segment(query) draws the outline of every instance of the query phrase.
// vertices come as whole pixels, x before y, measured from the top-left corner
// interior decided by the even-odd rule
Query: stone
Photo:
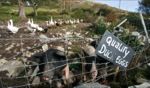
[[[68,42],[68,45],[72,45],[72,42]]]
[[[96,82],[97,83],[88,83],[82,84],[78,86],[77,86],[73,88],[111,88],[109,86],[100,84]]]
[[[5,59],[0,59],[0,67],[5,63],[8,61]]]
[[[57,46],[59,47],[55,48],[61,51],[64,52],[65,50],[62,46]]]
[[[38,39],[43,43],[44,42],[48,42],[49,41],[47,36],[42,34],[39,36],[41,39]]]
[[[43,52],[44,52],[48,50],[48,46],[49,45],[45,44],[43,45],[42,46]]]
[[[148,66],[150,66],[150,63],[148,63]]]
[[[85,51],[88,55],[89,53],[89,56],[96,56],[95,52],[95,48],[93,46],[87,45],[84,47],[83,46],[84,53]]]
[[[143,83],[139,85],[134,85],[127,88],[150,88],[150,83],[146,82]]]
[[[9,72],[5,74],[9,77],[15,77],[19,76],[21,72],[25,69],[24,66],[23,62],[18,60],[10,60],[12,61],[8,61],[1,66],[0,69],[1,73],[3,71],[7,71]]]
[[[7,51],[8,51],[14,47],[14,45],[12,44],[5,49]]]
[[[36,76],[33,78],[33,80],[31,84],[33,87],[34,85],[34,87],[39,85],[40,83],[40,77]]]
[[[147,82],[149,81],[143,78],[138,78],[137,81],[137,83],[141,83],[139,84],[146,82]]]

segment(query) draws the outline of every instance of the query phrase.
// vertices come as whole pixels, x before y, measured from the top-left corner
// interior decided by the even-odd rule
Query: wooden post
[[[148,39],[148,43],[150,43],[150,41],[146,27],[142,13],[140,13],[141,21],[146,35],[147,41]]]

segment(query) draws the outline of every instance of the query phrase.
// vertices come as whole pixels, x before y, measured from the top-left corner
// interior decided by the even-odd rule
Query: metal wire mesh
[[[0,80],[2,88],[10,87],[13,88],[19,88],[26,87],[30,88],[31,85],[34,85],[30,83],[28,78],[31,76],[23,75],[23,76],[15,77],[9,77],[11,78],[5,77],[1,77]],[[33,49],[35,49],[41,46],[42,44],[35,47],[33,47],[29,49],[24,49],[23,45],[21,44],[23,44],[23,40],[28,40],[28,38],[4,38],[3,40],[3,38],[0,40],[2,44],[4,41],[8,41],[13,43],[13,41],[21,42],[20,43],[20,49],[19,49],[21,52],[14,54],[12,54],[14,55],[7,57],[11,59],[12,58],[16,57],[25,51]],[[149,55],[148,57],[147,55],[145,60],[143,60],[143,62],[135,66],[132,66],[125,71],[131,70],[135,68],[139,67],[143,64],[145,64],[149,62],[150,58]],[[13,82],[15,80],[20,80],[22,79],[24,80],[24,84],[17,83],[16,85],[8,85],[4,83],[8,80],[12,80],[9,82]],[[98,76],[96,80],[95,81],[97,81],[99,79],[101,79],[105,77],[109,77],[108,76],[116,74],[116,72],[112,72],[108,74],[105,74]],[[86,64],[88,63],[81,62],[75,62],[75,61],[79,61],[79,60],[81,61],[82,58],[86,58],[85,57],[82,57],[78,58],[73,58],[70,60],[74,60],[74,62],[69,63],[67,64],[71,64],[78,63]],[[150,48],[149,44],[148,46],[144,47],[143,49],[136,52],[134,56],[137,55],[143,54],[142,53],[146,50]],[[64,38],[49,38],[49,40],[56,40],[54,41],[50,41],[53,42],[57,42],[55,43],[62,41],[60,40],[64,40]],[[50,70],[39,73],[37,74],[41,74],[47,72],[52,71],[60,67],[55,67],[57,68],[50,69]],[[102,68],[97,69],[99,70],[106,69],[110,67],[112,67],[115,65],[110,65],[112,66],[107,66],[106,68],[106,66]],[[85,74],[89,73],[87,72],[85,73],[81,73],[74,75],[74,77]],[[24,65],[25,69],[27,67],[35,66],[33,65]],[[29,38],[29,40],[36,40],[40,38],[38,38]],[[78,38],[79,41],[78,42],[84,41],[84,39],[80,39]],[[101,64],[95,64],[98,65],[104,65],[107,63],[103,63]],[[75,40],[76,38],[70,38],[70,42],[71,40],[71,39]],[[49,63],[56,63],[54,62],[46,62]],[[140,46],[135,46],[135,48],[137,48]],[[61,80],[59,79],[52,79],[55,80]],[[1,51],[1,54],[5,53]],[[69,62],[70,59],[68,59],[68,63]],[[47,64],[45,63],[40,63],[43,64]],[[93,63],[89,63],[87,64],[91,64]],[[41,82],[41,84],[43,83],[45,82]],[[85,81],[83,84],[86,83]],[[128,42],[130,41],[129,39]],[[5,50],[7,49],[2,49]],[[88,56],[91,57],[93,56]],[[12,68],[14,67],[9,67]],[[58,60],[57,62],[59,62]],[[121,69],[120,71],[122,71]],[[132,65],[132,62],[131,63]],[[26,74],[26,71],[25,72]]]
[[[9,60],[21,58],[28,58],[31,56],[27,57],[27,56],[23,54],[26,52],[33,52],[35,53],[42,52],[42,45],[47,44],[48,44],[48,46],[52,48],[56,48],[58,46],[62,46],[65,50],[64,52],[68,55],[71,45],[68,43],[72,42],[72,46],[73,45],[81,47],[85,46],[88,42],[87,41],[88,38],[74,37],[64,37],[46,38],[40,38],[36,36],[29,35],[29,34],[18,33],[18,35],[21,35],[21,38],[20,36],[16,37],[12,37],[9,32],[1,31],[0,34],[3,35],[9,35],[11,36],[6,36],[0,37],[0,56],[1,54],[0,58]],[[133,48],[134,49],[136,53],[135,53],[133,58],[126,71],[122,70],[119,70],[119,72],[111,71],[110,72],[106,74],[102,74],[98,76],[97,77],[94,81],[95,82],[99,80],[99,79],[103,79],[112,75],[114,75],[121,72],[126,72],[134,69],[141,66],[141,65],[149,63],[150,59],[150,54],[148,53],[150,49],[150,45],[148,44],[145,45],[141,47],[141,46],[137,44],[133,45],[132,46],[131,42],[135,42],[139,41],[136,39],[132,39],[130,35],[128,39],[125,39],[126,44]],[[22,66],[9,67],[10,69],[22,67],[25,68],[24,75],[19,76],[15,77],[9,77],[1,76],[0,79],[0,88],[31,88],[33,84],[31,83],[29,78],[32,76],[27,74],[26,68],[29,68],[37,65],[38,64],[25,64]],[[53,71],[56,69],[66,65],[69,64],[69,65],[76,64],[78,63],[83,65],[87,64],[91,64],[93,63],[88,63],[82,62],[82,59],[88,57],[94,57],[92,56],[83,56],[70,58],[67,56],[67,64],[62,65],[51,69],[48,67],[50,69],[36,74],[39,75],[48,72]],[[107,65],[111,62],[106,62],[108,63],[97,63],[95,64],[101,68],[96,69],[99,71],[103,70],[107,70],[111,68],[115,67],[115,65]],[[74,77],[81,76],[88,74],[90,72],[84,72],[82,69],[81,72],[79,72],[76,74],[70,77],[70,78]],[[47,59],[47,62],[39,64],[38,65],[43,65],[53,63],[62,62],[64,61],[57,61],[49,62]],[[83,85],[91,81],[89,80],[85,81],[87,82],[81,82]],[[53,79],[53,81],[55,81],[65,79],[63,78],[59,79]],[[122,41],[124,38],[125,37],[119,36],[118,36]],[[48,83],[45,80],[44,82],[40,82],[40,84]],[[46,40],[46,42],[38,42],[41,40]],[[75,50],[76,52],[81,54],[81,52]],[[4,73],[0,72],[0,74],[4,75]],[[13,50],[13,54],[12,52],[9,52]],[[73,62],[70,61],[74,60],[73,61]],[[80,68],[83,69],[83,68],[84,67]],[[102,37],[101,35],[100,38]]]

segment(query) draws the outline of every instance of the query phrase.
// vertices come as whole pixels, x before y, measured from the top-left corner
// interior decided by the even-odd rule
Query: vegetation
[[[129,23],[125,26],[127,27],[131,27],[132,26],[137,29],[140,30],[142,29],[142,27],[141,25],[137,25],[137,21],[139,23],[141,23],[139,16],[137,13],[131,13],[114,8],[110,7],[106,5],[103,5],[94,3],[82,2],[83,3],[77,2],[69,2],[66,0],[65,0],[65,6],[61,3],[64,3],[63,1],[58,0],[54,0],[48,1],[50,0],[45,0],[41,2],[38,2],[38,0],[36,0],[37,2],[35,3],[39,3],[38,9],[36,10],[38,14],[37,17],[34,17],[35,13],[35,12],[32,5],[33,1],[32,1],[31,5],[27,6],[25,6],[25,13],[27,18],[35,18],[33,19],[39,21],[46,20],[50,18],[51,15],[52,17],[53,15],[54,19],[72,19],[76,18],[79,19],[83,19],[87,22],[89,22],[94,23],[96,19],[100,16],[102,16],[104,21],[106,22],[110,22],[113,23],[109,26],[105,27],[102,24],[97,24],[96,28],[99,30],[111,29],[112,30],[114,26],[124,18],[128,18]],[[7,0],[10,1],[10,4],[2,4],[0,9],[1,17],[0,15],[0,20],[5,20],[13,18],[16,22],[20,20],[22,20],[18,18],[18,1],[16,0]],[[65,8],[63,7],[69,7],[67,6],[72,6],[69,8]],[[146,25],[148,28],[150,24],[146,24]],[[117,11],[117,15],[116,13]],[[136,19],[136,23],[135,21]]]
[[[128,20],[124,25],[123,23],[123,27],[130,30],[131,31],[136,29],[139,31],[143,31],[143,26],[142,28],[141,21],[138,13],[130,13],[125,11],[119,10],[115,8],[110,8],[109,6],[96,4],[85,2],[82,3],[82,4],[75,2],[70,2],[70,3],[65,0],[63,1],[66,1],[66,6],[64,6],[60,0],[46,0],[42,2],[37,2],[35,3],[40,3],[38,7],[29,6],[25,6],[25,14],[27,18],[32,18],[36,21],[42,21],[49,20],[52,15],[54,19],[84,19],[85,22],[93,23],[91,35],[96,35],[94,34],[103,35],[106,30],[113,31],[115,26],[121,21],[123,20],[121,19],[127,18]],[[19,19],[18,16],[18,8],[17,1],[15,0],[10,0],[11,2],[11,4],[7,4],[5,3],[0,6],[0,20],[3,21],[7,20],[12,19],[16,22],[19,22],[23,19]],[[143,70],[135,69],[135,71],[131,72],[130,75],[129,75],[125,77],[121,72],[120,81],[118,77],[118,83],[124,81],[128,81],[128,82],[121,85],[121,86],[125,84],[128,85],[134,84],[132,80],[134,80],[138,77],[146,77],[150,78],[149,75],[145,74],[147,73],[150,74],[145,69]],[[121,40],[125,43],[132,47],[136,51],[143,50],[143,46],[141,45],[139,40],[137,40],[134,36],[130,36],[124,31],[121,36]],[[135,66],[144,60],[146,55],[150,55],[150,52],[148,51],[144,53],[146,54],[142,54],[141,57],[134,57],[135,59],[133,64],[131,64],[131,67]],[[81,47],[77,45],[74,44],[71,48],[73,52],[78,53],[82,52],[81,51]],[[69,29],[70,29],[74,26],[68,25],[67,26],[59,27],[56,28],[56,30],[59,30],[64,28]],[[145,7],[140,7],[142,11],[144,11],[146,14],[149,14],[149,6],[146,11],[146,13],[145,11]],[[142,4],[150,0],[144,0],[140,2],[141,4],[141,6],[144,6],[146,4]],[[75,65],[70,68],[78,68],[78,64],[76,67]],[[35,18],[35,10],[36,10],[38,14]],[[148,22],[149,24],[150,20],[146,20],[147,24]],[[149,28],[150,24],[145,25]],[[69,7],[70,5],[73,7],[67,8],[65,7]],[[116,85],[114,85],[116,88],[117,83]],[[136,48],[133,47],[137,46],[136,47]],[[34,3],[33,1],[32,4]],[[77,6],[80,5],[79,7]],[[121,79],[124,78],[123,80]]]
[[[109,12],[114,11],[113,9],[115,9],[117,11],[115,8],[112,8],[112,10],[109,6],[101,5],[97,4],[96,6],[98,7],[95,7],[95,4],[94,3],[84,2],[69,2],[66,0],[63,2],[64,1],[56,0],[45,0],[41,2],[38,1],[40,0],[35,0],[35,2],[34,2],[31,0],[29,0],[29,2],[33,2],[29,5],[25,4],[25,16],[26,14],[27,18],[30,17],[36,18],[38,20],[42,20],[42,17],[44,20],[50,16],[55,16],[55,18],[65,17],[66,18],[73,18],[84,19],[88,22],[94,22],[99,15],[100,15],[99,12],[101,12],[102,14],[102,16],[106,16]],[[16,0],[7,0],[11,2],[7,5],[3,4],[0,7],[2,7],[0,13],[5,14],[8,19],[9,19],[8,13],[14,12],[13,13],[12,15],[11,13],[11,17],[15,18],[16,17],[19,15],[18,12],[18,1]],[[35,9],[33,9],[33,3],[35,3],[39,5],[36,8],[37,13],[35,14],[38,14],[37,17],[34,17],[35,13]],[[98,13],[95,8],[99,8],[98,9],[99,11]],[[72,6],[69,8],[65,8],[69,6]],[[65,2],[65,4],[61,4],[64,3]],[[9,10],[11,11],[6,11],[8,10]],[[6,8],[7,10],[5,11]],[[2,20],[4,19],[3,17]],[[8,9],[7,7],[8,6]]]
[[[150,15],[150,0],[143,0],[139,1],[139,3],[140,7],[139,5],[139,11],[140,11],[148,15]]]
[[[71,15],[73,18],[81,19],[85,19],[86,18],[85,14],[82,9],[75,9]]]

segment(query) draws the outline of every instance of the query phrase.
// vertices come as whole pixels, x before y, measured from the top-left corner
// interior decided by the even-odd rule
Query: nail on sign
[[[101,41],[98,46],[96,50],[96,54],[102,57],[116,65],[117,65],[121,68],[125,70],[130,62],[132,58],[134,53],[133,49],[129,47],[124,43],[108,31],[106,29],[106,31],[103,36]]]

